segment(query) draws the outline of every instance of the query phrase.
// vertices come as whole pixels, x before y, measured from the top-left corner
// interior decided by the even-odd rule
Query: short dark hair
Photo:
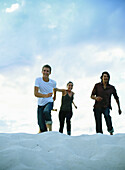
[[[69,85],[67,84],[72,83],[73,86],[73,82],[70,81],[66,84]]]
[[[51,69],[52,70],[50,66],[47,64],[42,67],[42,72],[45,67],[50,69],[50,73],[51,73]]]
[[[101,76],[101,78],[100,76],[102,82],[102,78],[105,73],[108,77],[109,78],[108,83],[109,83],[110,78],[110,74],[106,71],[104,71]]]

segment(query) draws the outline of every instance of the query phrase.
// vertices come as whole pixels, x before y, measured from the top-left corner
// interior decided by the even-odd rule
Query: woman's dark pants
[[[59,114],[59,119],[60,125],[59,132],[62,133],[63,133],[64,123],[66,118],[67,131],[67,134],[70,135],[71,135],[71,121],[72,115],[72,111],[69,112],[65,111],[60,111]]]

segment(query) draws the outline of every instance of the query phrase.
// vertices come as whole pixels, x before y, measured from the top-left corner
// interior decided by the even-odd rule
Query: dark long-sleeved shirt
[[[108,108],[112,109],[111,104],[111,96],[113,95],[116,100],[119,100],[119,98],[116,91],[115,87],[109,84],[108,84],[106,88],[104,88],[102,83],[96,83],[94,87],[91,95],[96,95],[96,97],[102,97],[102,100],[100,101],[95,101],[94,107],[97,108],[101,108],[99,107],[103,108],[110,107]]]

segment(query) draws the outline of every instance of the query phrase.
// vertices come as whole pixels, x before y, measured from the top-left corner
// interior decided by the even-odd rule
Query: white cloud
[[[125,72],[122,72],[121,74],[121,78],[125,80]]]
[[[115,48],[108,48],[110,49],[106,48],[108,49],[103,49],[95,51],[95,54],[94,55],[97,62],[101,61],[101,62],[105,61],[103,62],[112,62],[114,60],[119,59],[117,60],[124,59],[125,53],[125,51],[121,48],[117,48],[113,47]]]
[[[94,101],[90,99],[90,94],[93,87],[96,82],[100,81],[100,76],[103,70],[108,70],[111,74],[111,80],[118,90],[118,94],[122,96],[121,100],[124,104],[124,83],[125,75],[124,71],[125,59],[125,51],[123,48],[124,45],[120,46],[121,42],[121,38],[113,47],[110,42],[116,42],[115,36],[110,37],[112,38],[107,37],[109,28],[107,26],[107,32],[102,28],[103,24],[99,22],[100,18],[94,21],[94,17],[98,15],[93,15],[94,8],[90,5],[90,6],[85,3],[68,3],[61,2],[55,3],[50,1],[46,2],[40,1],[40,3],[20,0],[23,2],[18,1],[9,8],[6,8],[6,12],[9,13],[13,12],[21,7],[21,11],[17,16],[13,15],[9,16],[3,12],[3,17],[1,17],[1,42],[0,59],[1,63],[0,88],[1,95],[0,104],[1,111],[4,112],[0,115],[1,121],[6,117],[5,122],[11,120],[19,120],[16,126],[16,130],[18,130],[17,126],[21,128],[22,124],[20,124],[34,115],[33,121],[36,117],[37,104],[36,99],[33,94],[34,82],[36,77],[40,75],[41,77],[41,67],[45,64],[49,63],[52,67],[52,71],[51,78],[57,81],[57,86],[60,88],[65,88],[68,81],[70,80],[74,82],[75,102],[78,106],[78,110],[74,110],[73,120],[74,124],[73,126],[75,133],[83,131],[87,133],[93,128],[94,120],[92,108]],[[53,130],[58,130],[58,114],[53,113],[54,126]],[[55,103],[55,107],[59,110],[61,102],[61,96],[58,97]],[[104,26],[108,17],[106,17],[111,15],[106,14],[106,16],[104,14]],[[97,13],[101,11],[97,7]],[[109,25],[115,29],[115,25]],[[36,120],[32,122],[38,125]],[[91,16],[89,13],[93,8]],[[99,31],[95,34],[94,30]],[[123,33],[122,31],[118,31],[118,36],[120,32]],[[31,125],[24,128],[28,129]],[[30,127],[30,131],[34,131]],[[96,28],[100,25],[99,29]]]
[[[6,8],[6,12],[9,13],[13,12],[19,8],[19,4],[17,2],[16,4],[12,4],[10,8]]]

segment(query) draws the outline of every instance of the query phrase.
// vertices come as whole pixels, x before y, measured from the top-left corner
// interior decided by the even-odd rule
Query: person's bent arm
[[[91,95],[91,98],[97,101],[101,101],[102,99],[102,97],[94,95]]]
[[[42,94],[38,92],[39,88],[35,86],[34,89],[34,93],[35,97],[46,98],[51,97],[53,93],[43,94]]]
[[[91,99],[92,99],[96,100],[96,96],[95,95],[91,95]]]

